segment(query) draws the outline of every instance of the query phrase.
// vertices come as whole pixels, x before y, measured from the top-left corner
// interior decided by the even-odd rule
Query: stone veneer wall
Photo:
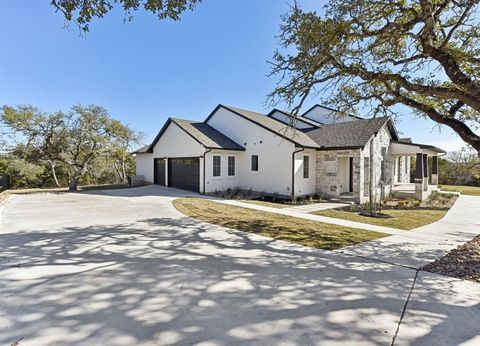
[[[343,150],[321,151],[317,151],[316,172],[317,177],[316,184],[316,189],[319,194],[328,198],[337,197],[340,195],[341,173],[339,167],[338,159],[341,158],[353,157],[353,192],[354,196],[359,195],[360,175],[360,153],[359,149],[353,149],[351,150]]]
[[[390,142],[391,138],[387,127],[383,127],[374,139],[374,155],[373,159],[374,169],[375,184],[377,187],[377,199],[379,199],[383,196],[387,196],[390,194],[393,184],[393,158],[390,151]],[[363,185],[364,186],[363,193],[359,195],[360,203],[364,203],[368,201],[369,193],[368,189],[369,185],[369,176],[368,178],[369,169],[363,169],[367,173]],[[361,158],[368,158],[370,155],[370,142],[368,142],[364,149],[361,152]],[[384,172],[383,191],[380,185],[381,175],[382,159],[384,162]],[[385,155],[382,155],[382,148],[385,148]]]
[[[327,198],[337,197],[340,195],[341,173],[339,167],[338,159],[344,157],[353,157],[353,195],[357,203],[364,203],[368,201],[369,195],[369,187],[370,141],[363,149],[320,151],[317,152],[316,174],[317,174],[316,186],[317,192]],[[374,139],[374,155],[373,159],[375,183],[377,187],[377,199],[390,194],[393,186],[393,158],[390,151],[390,144],[391,138],[388,129],[383,127]],[[410,157],[405,157],[401,159],[401,176],[400,178],[402,182],[409,182],[410,170]],[[383,193],[380,185],[382,160],[384,160],[384,172]],[[382,155],[382,148],[385,148],[384,155]],[[407,163],[407,174],[404,169]]]

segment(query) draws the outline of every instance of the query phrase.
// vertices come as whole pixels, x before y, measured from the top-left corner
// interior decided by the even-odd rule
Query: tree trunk
[[[122,183],[126,181],[127,177],[126,169],[125,160],[126,159],[122,158],[122,166],[121,164],[122,172]]]
[[[115,180],[117,182],[121,182],[122,180],[122,176],[121,171],[117,162],[115,160],[113,163],[113,167],[117,177]]]
[[[72,179],[70,181],[69,186],[69,190],[72,191],[77,191],[77,187],[79,179],[80,179],[81,175],[79,172],[75,172]]]
[[[375,185],[374,182],[374,139],[372,138],[370,142],[369,159],[369,212],[371,216],[374,216],[376,211],[375,209],[376,200],[374,192]]]
[[[51,169],[52,175],[54,182],[57,187],[60,187],[60,185],[57,178],[56,174],[55,165],[52,161],[49,161],[49,162]]]

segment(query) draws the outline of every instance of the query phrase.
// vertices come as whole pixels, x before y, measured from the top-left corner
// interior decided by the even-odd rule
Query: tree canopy
[[[169,18],[173,20],[179,20],[181,14],[188,10],[193,10],[197,4],[202,0],[143,0],[145,1],[136,0],[51,0],[51,3],[57,11],[62,13],[66,21],[76,23],[83,32],[88,32],[90,23],[96,18],[102,18],[116,6],[120,7],[124,10],[126,20],[131,20],[133,17],[133,12],[143,8],[145,10],[154,14],[160,19]]]
[[[414,113],[451,128],[480,154],[480,137],[477,133],[480,123],[480,3],[476,0],[330,0],[325,7],[325,13],[320,14],[314,11],[304,11],[295,4],[283,18],[279,37],[281,48],[274,53],[272,75],[279,76],[279,84],[269,96],[273,103],[286,101],[296,114],[309,96],[316,96],[324,103],[345,112],[352,112],[368,108],[367,115],[392,115],[397,113],[400,105],[409,107]]]
[[[121,182],[127,179],[128,163],[131,158],[129,152],[132,146],[139,143],[141,136],[127,126],[116,120],[111,118],[106,110],[100,106],[92,105],[87,106],[75,105],[67,114],[61,111],[49,114],[40,111],[36,108],[31,106],[8,107],[4,106],[0,113],[0,118],[3,124],[16,134],[20,134],[21,145],[17,145],[13,155],[31,163],[48,163],[55,184],[59,185],[56,175],[56,167],[60,165],[67,168],[69,179],[69,186],[70,190],[76,190],[78,182],[88,171],[91,167],[106,165],[111,163]],[[98,167],[94,172],[102,172]]]

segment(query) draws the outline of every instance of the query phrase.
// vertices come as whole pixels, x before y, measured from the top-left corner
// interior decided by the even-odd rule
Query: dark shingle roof
[[[245,150],[244,148],[235,142],[206,123],[176,118],[168,118],[168,119],[151,144],[141,148],[134,152],[135,154],[148,153],[152,153],[154,147],[168,127],[173,122],[189,135],[195,140],[206,148],[211,149],[240,150]]]
[[[321,128],[312,130],[306,130],[305,133],[323,149],[360,148],[364,147],[372,136],[382,128],[388,121],[391,125],[390,130],[393,135],[394,139],[396,139],[396,134],[390,119],[389,117],[382,117],[380,118],[366,119],[340,123],[324,125]]]
[[[147,153],[150,146],[151,145],[146,145],[132,152],[132,154],[136,154]]]
[[[193,137],[195,139],[207,148],[216,149],[244,150],[244,148],[223,134],[206,123],[202,122],[198,122],[184,119],[172,118],[172,121]]]
[[[290,141],[298,145],[303,147],[314,148],[318,148],[318,145],[310,137],[306,135],[302,132],[287,125],[277,120],[260,113],[250,111],[234,107],[219,105],[219,107],[223,107],[252,122],[268,130],[277,134],[285,139]]]

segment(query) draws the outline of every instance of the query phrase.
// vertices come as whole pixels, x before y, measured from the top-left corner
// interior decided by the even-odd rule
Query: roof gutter
[[[206,168],[206,154],[212,151],[212,150],[213,149],[209,148],[204,152],[203,157],[203,194],[207,193],[206,192],[206,184],[205,186],[206,178],[206,174],[205,176]]]
[[[362,149],[364,148],[364,144],[363,146],[357,145],[359,146],[345,146],[329,147],[321,146],[320,148],[316,148],[317,151],[324,151],[339,150],[343,150],[358,149]]]
[[[291,186],[292,188],[291,195],[292,201],[294,200],[295,196],[295,154],[296,154],[305,150],[305,147],[303,147],[299,150],[297,150],[292,153],[292,182]]]

